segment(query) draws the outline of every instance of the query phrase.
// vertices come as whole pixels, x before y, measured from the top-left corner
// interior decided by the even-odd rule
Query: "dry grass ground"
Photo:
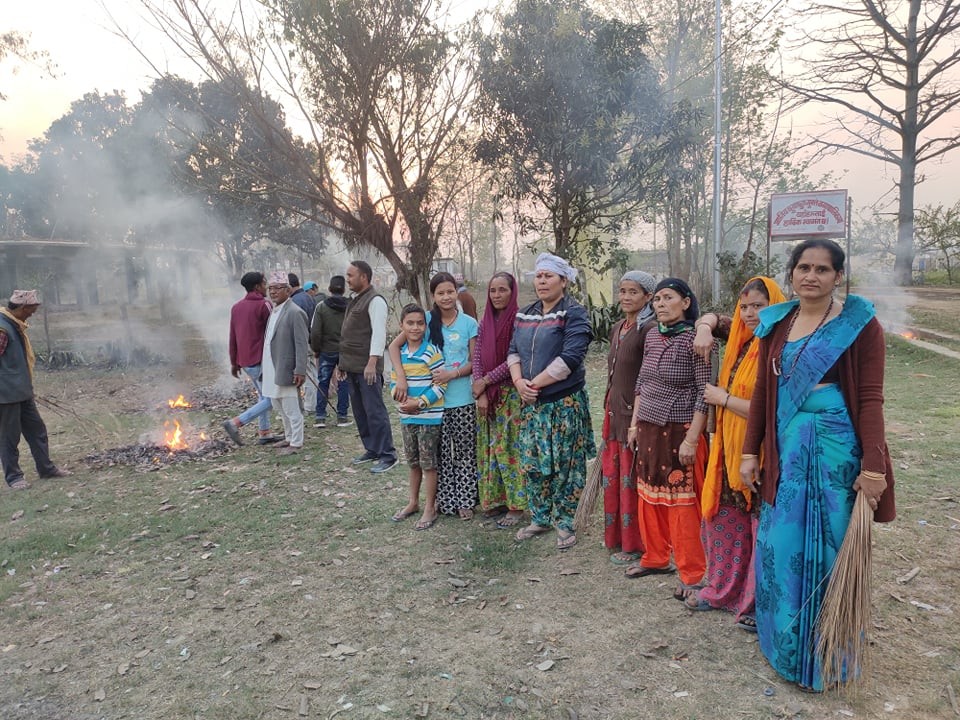
[[[76,472],[66,480],[36,482],[29,492],[0,491],[0,716],[6,720],[164,719],[427,718],[954,718],[949,688],[960,694],[960,631],[955,613],[960,590],[959,365],[892,339],[887,377],[889,439],[897,465],[900,518],[875,532],[875,653],[872,679],[857,696],[806,696],[775,677],[758,652],[755,637],[737,629],[723,612],[691,613],[671,598],[671,579],[627,580],[608,560],[597,529],[566,555],[557,553],[550,536],[521,545],[491,523],[446,518],[428,533],[388,520],[405,498],[406,473],[402,466],[378,477],[348,464],[360,448],[354,428],[308,429],[306,452],[290,459],[250,444],[217,458],[142,472],[122,466],[92,471],[81,459],[91,451],[129,444],[163,419],[153,408],[174,388],[187,394],[218,380],[212,363],[191,354],[184,363],[137,370],[40,372],[39,391],[86,419],[45,411],[56,459]],[[601,397],[602,357],[591,356],[591,397],[596,409]],[[223,413],[191,412],[189,422],[217,432]],[[916,566],[920,572],[906,583],[897,582]]]

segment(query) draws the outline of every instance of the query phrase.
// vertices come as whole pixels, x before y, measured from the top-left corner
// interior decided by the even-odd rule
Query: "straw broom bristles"
[[[602,481],[602,461],[603,447],[601,447],[592,463],[583,489],[581,493],[574,519],[574,531],[578,533],[584,530],[589,526],[601,493]]]
[[[824,595],[823,603],[816,624],[816,651],[821,663],[821,672],[825,687],[831,685],[846,686],[862,679],[869,664],[869,631],[872,625],[871,584],[871,538],[873,513],[863,492],[858,492],[849,524]]]

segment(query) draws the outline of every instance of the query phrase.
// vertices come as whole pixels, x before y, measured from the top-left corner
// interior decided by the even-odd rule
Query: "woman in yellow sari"
[[[708,312],[698,322],[694,349],[708,357],[716,337],[726,338],[726,347],[716,386],[707,384],[704,394],[705,401],[715,407],[716,433],[711,448],[701,499],[704,543],[708,565],[704,586],[688,596],[685,602],[691,610],[723,609],[733,612],[738,626],[749,631],[757,631],[754,616],[755,586],[753,551],[759,506],[756,498],[742,482],[739,470],[747,417],[757,375],[758,342],[753,333],[760,309],[786,300],[783,293],[773,280],[759,276],[750,279],[740,293],[737,311],[732,319]]]

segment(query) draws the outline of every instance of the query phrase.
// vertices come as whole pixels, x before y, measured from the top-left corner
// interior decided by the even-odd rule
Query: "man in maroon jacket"
[[[263,445],[276,442],[280,439],[272,434],[270,427],[271,399],[262,397],[261,388],[261,364],[266,325],[271,312],[271,304],[265,299],[266,281],[261,272],[247,272],[241,279],[241,284],[247,292],[244,298],[233,305],[231,312],[229,338],[229,349],[232,375],[239,379],[241,370],[251,379],[258,393],[258,402],[239,415],[223,422],[223,427],[228,436],[238,445],[242,445],[239,429],[256,417],[259,425],[259,444]]]

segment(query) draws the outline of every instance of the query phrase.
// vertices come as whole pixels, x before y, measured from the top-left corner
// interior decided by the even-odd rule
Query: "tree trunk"
[[[910,0],[909,16],[906,31],[905,51],[907,60],[904,69],[906,76],[904,92],[904,112],[901,138],[902,144],[900,164],[897,241],[894,270],[896,284],[902,286],[912,285],[912,270],[914,255],[914,205],[917,159],[916,155],[918,128],[919,74],[917,35],[917,24],[922,0]]]

